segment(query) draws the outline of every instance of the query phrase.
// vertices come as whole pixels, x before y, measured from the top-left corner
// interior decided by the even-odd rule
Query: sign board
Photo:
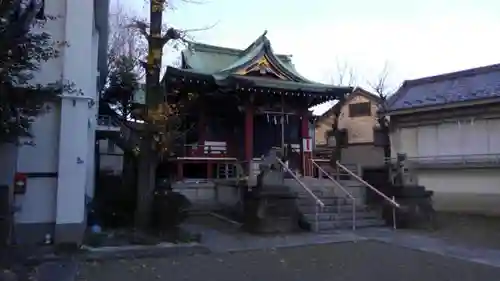
[[[303,141],[303,152],[312,152],[312,139],[310,138],[304,138]]]

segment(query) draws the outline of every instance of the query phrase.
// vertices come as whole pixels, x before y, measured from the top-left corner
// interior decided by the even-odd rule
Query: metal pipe
[[[355,200],[355,197],[349,192],[336,180],[332,177],[322,168],[313,160],[311,159],[312,164],[320,171],[326,175],[329,179],[343,191],[350,199]]]
[[[281,145],[283,156],[285,153],[285,142],[284,138],[285,132],[285,122],[284,101],[284,97],[282,94],[281,99]]]
[[[259,110],[261,111],[256,111],[256,114],[269,114],[280,115],[284,113],[286,115],[298,115],[297,113],[293,112],[274,111],[273,111]]]
[[[315,231],[318,232],[319,232],[319,204],[316,204],[315,211]]]
[[[320,207],[324,207],[325,206],[323,202],[304,184],[291,170],[287,167],[279,157],[276,157],[277,162],[295,179],[304,190],[306,190],[316,202]]]
[[[392,210],[394,211],[392,212],[393,218],[393,229],[395,230],[397,229],[396,216],[396,210],[393,206]],[[395,199],[394,195],[393,198],[392,196],[393,200]]]
[[[329,179],[347,195],[352,201],[352,229],[356,231],[356,202],[355,197],[342,186],[339,182],[334,179],[321,167],[312,159],[311,158],[311,163],[315,166],[318,171],[318,175],[321,173],[325,174],[327,177]],[[339,216],[341,211],[340,210],[340,198],[337,198],[337,216]]]
[[[370,189],[376,193],[391,204],[392,205],[397,208],[400,208],[400,205],[394,200],[388,197],[370,184],[365,181],[357,175],[348,169],[337,161],[336,160],[337,167],[341,168],[343,170]]]
[[[352,211],[352,229],[355,230],[356,230],[356,204],[355,200],[353,200]]]

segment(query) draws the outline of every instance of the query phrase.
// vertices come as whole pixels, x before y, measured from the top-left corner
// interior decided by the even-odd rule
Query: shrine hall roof
[[[213,74],[225,69],[239,61],[243,58],[248,58],[252,51],[258,50],[258,47],[262,47],[263,41],[267,41],[267,44],[270,44],[264,33],[249,46],[245,50],[198,43],[189,43],[188,48],[182,51],[183,68],[190,68],[206,74]],[[292,55],[273,54],[279,61],[287,67],[295,71],[295,68],[291,60]]]
[[[406,80],[394,95],[390,97],[387,103],[387,111],[390,116],[407,110],[419,110],[437,108],[442,108],[446,106],[465,106],[475,102],[479,102],[500,101],[500,64],[492,65],[470,69],[412,80]]]
[[[265,32],[243,50],[235,49],[196,43],[190,43],[188,48],[182,52],[182,69],[175,69],[171,68],[167,69],[167,74],[174,74],[178,75],[184,72],[190,76],[200,75],[211,76],[214,81],[219,85],[230,85],[234,83],[251,87],[278,88],[284,90],[299,91],[315,93],[319,92],[338,95],[347,93],[353,90],[349,87],[340,87],[314,82],[304,77],[298,73],[292,63],[290,55],[279,55],[274,53]],[[257,75],[251,75],[257,72]]]

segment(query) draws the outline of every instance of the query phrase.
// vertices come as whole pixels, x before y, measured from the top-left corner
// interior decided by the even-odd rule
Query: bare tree
[[[137,19],[137,15],[132,11],[127,10],[122,4],[118,3],[112,9],[109,19],[108,58],[108,64],[110,69],[115,68],[119,57],[128,57],[134,62],[134,71],[141,76],[144,74],[144,69],[141,67],[140,62],[145,59],[147,52],[147,40],[141,36],[137,29],[131,28],[131,24]]]
[[[337,59],[334,72],[330,78],[331,82],[333,85],[342,86],[353,86],[355,85],[357,81],[357,77],[355,69],[351,66],[345,61],[341,62],[341,61]]]
[[[380,72],[375,79],[371,81],[367,81],[368,84],[372,89],[380,98],[380,102],[378,111],[377,116],[377,122],[379,126],[379,131],[382,137],[383,144],[384,154],[385,159],[390,159],[391,155],[391,147],[389,133],[390,135],[390,120],[385,114],[387,110],[387,98],[392,94],[394,90],[389,86],[388,81],[390,70],[388,63],[386,62]]]
[[[118,3],[110,9],[112,9],[109,19],[108,50],[108,74],[106,87],[102,96],[103,101],[113,105],[115,110],[119,112],[121,117],[128,118],[132,110],[132,105],[134,98],[134,94],[141,88],[140,81],[144,75],[144,70],[140,64],[141,59],[145,57],[147,43],[136,30],[129,27],[135,16],[132,11],[127,11],[123,5]]]
[[[155,186],[156,168],[161,156],[179,139],[179,130],[182,126],[182,111],[188,111],[190,107],[185,104],[193,99],[195,95],[189,95],[185,97],[177,97],[177,103],[170,103],[166,100],[160,81],[160,75],[162,68],[163,47],[176,48],[180,42],[188,42],[188,33],[196,30],[182,30],[169,25],[163,22],[166,9],[174,9],[172,0],[149,0],[149,20],[136,18],[130,26],[145,38],[147,42],[147,55],[141,64],[145,70],[146,92],[146,109],[142,115],[145,125],[141,140],[139,159],[138,189],[135,222],[137,227],[143,229],[149,227],[152,197]],[[200,3],[192,0],[178,0],[190,3]],[[184,98],[188,100],[178,100]]]
[[[367,83],[370,87],[374,91],[381,97],[387,98],[391,93],[392,94],[393,89],[389,86],[388,81],[390,70],[389,63],[385,62],[383,67],[379,73],[374,80],[368,81],[367,82]]]
[[[341,104],[334,107],[332,114],[333,121],[331,130],[327,131],[326,134],[327,138],[333,136],[335,140],[335,146],[332,155],[331,159],[332,165],[336,165],[335,162],[341,160],[341,149],[342,137],[343,133],[339,127],[339,123],[342,106],[343,102],[347,96],[344,96],[337,102]],[[345,61],[341,62],[337,58],[335,71],[331,77],[331,83],[338,86],[347,86],[354,87],[357,81],[357,77],[355,69],[351,66]]]

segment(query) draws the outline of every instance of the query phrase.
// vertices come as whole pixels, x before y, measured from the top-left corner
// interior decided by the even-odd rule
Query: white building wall
[[[13,217],[16,224],[14,235],[18,243],[33,242],[33,238],[39,242],[47,232],[53,232],[53,227],[47,227],[55,222],[57,182],[58,160],[59,127],[60,113],[60,104],[55,102],[46,105],[50,108],[45,114],[40,115],[31,127],[34,146],[26,145],[16,147],[17,157],[15,165],[15,172],[28,173],[40,175],[27,178],[27,186],[25,194],[14,196],[13,204],[17,210]],[[39,72],[34,73],[33,82],[42,84],[59,81],[62,75],[63,57],[59,56],[42,64]],[[54,41],[65,41],[64,26],[64,18],[59,18],[48,21],[43,28],[35,29],[34,32],[44,31],[49,33]],[[65,15],[65,0],[53,0],[45,2],[45,13],[52,15]],[[39,176],[43,174],[56,174],[52,176]],[[33,227],[23,227],[27,225],[37,225]]]
[[[450,155],[500,154],[500,119],[490,119],[476,120],[469,119],[459,121],[418,127],[400,128],[391,133],[391,141],[392,149],[394,153],[401,152],[407,153],[408,157],[428,157]]]
[[[45,0],[45,14],[61,16],[57,19],[48,21],[44,30],[50,33],[54,40],[67,41],[70,46],[63,49],[60,57],[49,61],[43,64],[40,72],[36,74],[34,82],[39,83],[55,82],[61,79],[74,84],[81,94],[66,93],[61,101],[51,104],[49,112],[38,117],[32,127],[35,146],[22,146],[17,149],[16,171],[36,175],[28,178],[26,193],[15,197],[15,203],[18,207],[18,211],[15,215],[16,229],[20,242],[41,242],[46,233],[55,232],[56,242],[77,241],[83,233],[85,218],[85,195],[92,197],[94,186],[94,150],[98,95],[97,90],[97,51],[99,35],[94,25],[93,15],[94,11],[93,1],[69,0]],[[4,172],[1,177],[3,181],[7,181],[10,173]],[[8,154],[1,152],[2,159]]]
[[[394,131],[391,136],[393,152],[407,153],[408,157],[418,157],[430,159],[444,157],[457,157],[461,156],[468,157],[499,157],[500,153],[500,119],[466,119],[434,125],[406,128],[400,128]],[[500,168],[473,169],[469,168],[441,169],[416,169],[417,183],[434,191],[434,201],[436,210],[476,213],[492,215],[500,215]]]
[[[18,147],[17,167],[16,171],[20,173],[33,174],[33,177],[27,178],[27,186],[25,194],[16,195],[14,203],[19,208],[15,215],[15,221],[18,223],[53,223],[55,220],[55,196],[57,189],[58,157],[59,128],[60,112],[60,105],[56,103],[51,103],[49,112],[38,116],[37,120],[32,125],[31,130],[34,137],[33,141],[33,145],[25,145]],[[42,174],[48,174],[48,176],[42,176]]]
[[[89,118],[90,122],[88,138],[87,159],[87,174],[86,195],[90,200],[94,197],[95,175],[95,155],[94,151],[95,147],[96,133],[98,110],[99,98],[100,96],[98,90],[98,79],[99,75],[98,68],[98,55],[99,33],[97,29],[93,28],[92,39],[92,60],[91,58],[92,66],[92,74],[91,78],[94,89],[94,103],[96,104],[89,109]]]
[[[88,152],[90,139],[89,132],[95,129],[91,118],[89,103],[90,99],[95,100],[97,96],[96,89],[94,64],[92,60],[93,34],[94,27],[93,14],[93,2],[89,1],[70,0],[66,1],[65,25],[65,38],[71,46],[64,49],[63,79],[73,82],[77,88],[82,90],[82,99],[69,96],[63,98],[61,104],[61,115],[59,149],[59,165],[56,220],[56,239],[61,243],[68,237],[73,237],[77,232],[84,231],[79,229],[85,220],[85,202],[86,188],[90,181],[87,177],[88,169],[87,162],[91,160]]]
[[[500,174],[498,169],[455,169],[453,170],[428,170],[418,171],[418,183],[434,191],[433,201],[435,209],[441,211],[448,211],[488,215],[500,215]]]

